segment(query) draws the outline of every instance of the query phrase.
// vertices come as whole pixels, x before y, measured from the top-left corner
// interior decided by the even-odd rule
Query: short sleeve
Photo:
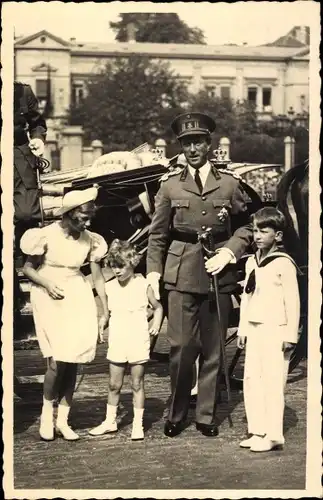
[[[89,261],[92,262],[99,262],[104,257],[107,252],[108,248],[106,242],[102,236],[96,233],[89,232],[91,241],[91,248],[89,254]]]
[[[47,247],[47,241],[46,232],[41,228],[33,228],[26,231],[23,235],[20,241],[20,247],[23,253],[27,255],[42,255],[46,253]]]

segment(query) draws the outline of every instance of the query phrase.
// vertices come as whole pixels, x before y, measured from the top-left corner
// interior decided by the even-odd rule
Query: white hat
[[[97,198],[98,193],[98,189],[96,187],[92,187],[85,190],[76,190],[68,192],[63,198],[62,207],[57,211],[56,215],[62,215],[88,202],[93,201]]]

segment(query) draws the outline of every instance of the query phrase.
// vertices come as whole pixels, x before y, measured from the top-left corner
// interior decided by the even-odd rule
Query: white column
[[[245,99],[244,90],[244,89],[243,68],[239,68],[241,67],[237,68],[236,77],[236,92],[235,99],[239,102],[243,101]]]
[[[224,160],[229,160],[230,158],[230,139],[226,137],[222,137],[219,142],[219,148],[226,153]]]
[[[284,138],[285,150],[285,171],[287,171],[294,166],[295,158],[295,139],[292,137],[288,136]]]
[[[258,86],[257,89],[256,105],[256,109],[258,112],[262,112],[263,110],[263,90],[261,86]]]
[[[91,146],[93,149],[93,162],[102,155],[103,151],[103,145],[101,141],[99,140],[93,140],[91,144]]]

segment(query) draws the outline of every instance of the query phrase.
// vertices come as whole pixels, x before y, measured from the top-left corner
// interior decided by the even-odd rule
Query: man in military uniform
[[[235,264],[251,242],[252,234],[244,194],[239,180],[232,173],[219,170],[207,157],[211,146],[211,134],[216,127],[213,119],[201,113],[187,113],[176,117],[171,126],[180,142],[188,166],[178,166],[164,176],[155,201],[155,210],[150,228],[147,261],[147,278],[155,292],[159,297],[159,280],[162,276],[168,295],[168,336],[170,344],[170,364],[171,394],[169,412],[164,431],[167,436],[174,437],[183,430],[189,406],[194,364],[199,354],[198,394],[196,408],[196,428],[206,436],[216,436],[218,432],[215,417],[216,401],[219,384],[218,377],[221,363],[220,342],[220,331],[217,313],[208,300],[209,278],[210,274],[217,274],[220,294],[220,305],[223,332],[227,330],[229,316],[232,305],[231,293],[236,286]],[[215,256],[205,261],[198,235],[204,231],[211,227],[215,245]]]
[[[23,264],[23,256],[19,246],[21,237],[26,230],[32,227],[37,227],[41,219],[41,214],[37,178],[37,157],[44,153],[44,145],[47,129],[45,121],[41,115],[38,108],[38,102],[30,86],[19,82],[14,82],[14,187],[14,249],[15,267],[21,267]],[[15,324],[18,325],[20,318],[20,308],[24,302],[23,295],[20,289],[18,277],[15,270],[14,280],[15,316]]]
[[[38,226],[41,219],[41,215],[37,179],[37,157],[44,153],[44,145],[47,129],[45,121],[38,109],[38,102],[30,86],[19,82],[14,82],[14,207],[15,241],[16,245],[19,245],[19,241],[23,233],[29,228]]]

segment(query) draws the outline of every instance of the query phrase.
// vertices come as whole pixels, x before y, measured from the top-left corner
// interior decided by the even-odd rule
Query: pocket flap
[[[171,244],[169,248],[168,253],[169,253],[176,256],[180,256],[183,254],[185,247],[186,244],[187,243],[174,240]]]
[[[171,203],[171,207],[174,208],[189,207],[189,200],[172,200]]]
[[[232,207],[231,202],[229,199],[220,199],[218,198],[217,200],[213,200],[213,206],[216,207],[223,207],[230,208]]]

